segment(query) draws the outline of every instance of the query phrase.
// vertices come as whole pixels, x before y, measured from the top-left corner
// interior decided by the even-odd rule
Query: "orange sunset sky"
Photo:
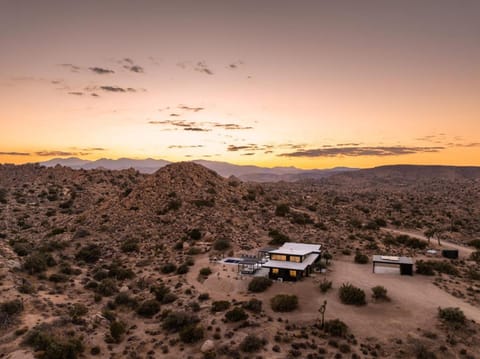
[[[19,163],[43,161],[56,157],[105,158],[156,158],[177,161],[201,158],[243,164],[321,168],[338,166],[367,167],[395,163],[464,165],[480,165],[480,1],[409,0],[401,1],[372,0],[330,1],[239,0],[145,1],[104,0],[100,1],[0,0],[0,162]]]

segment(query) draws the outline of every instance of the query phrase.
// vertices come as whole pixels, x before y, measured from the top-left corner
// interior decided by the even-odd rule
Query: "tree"
[[[435,234],[435,229],[433,228],[428,228],[424,233],[424,234],[428,241],[429,246],[430,245],[430,241],[431,239]]]

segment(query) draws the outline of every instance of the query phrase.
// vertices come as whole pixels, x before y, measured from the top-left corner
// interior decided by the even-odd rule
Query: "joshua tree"
[[[330,261],[332,259],[332,255],[330,253],[326,252],[323,253],[323,257],[325,260],[325,265],[328,265],[329,259]]]
[[[324,318],[326,309],[327,302],[325,299],[322,305],[319,310],[319,311],[321,314],[321,327],[323,330],[325,322]]]
[[[430,245],[430,241],[433,236],[435,236],[436,232],[437,231],[433,228],[428,228],[424,233],[424,234],[428,241],[429,246]]]

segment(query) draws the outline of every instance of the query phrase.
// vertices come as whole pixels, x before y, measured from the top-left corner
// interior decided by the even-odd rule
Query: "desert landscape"
[[[109,358],[251,358],[322,358],[363,357],[475,358],[480,340],[480,271],[478,230],[480,226],[480,171],[467,175],[458,167],[437,169],[389,167],[338,174],[316,181],[264,183],[242,182],[233,177],[225,178],[198,164],[185,162],[168,165],[149,175],[133,170],[77,170],[59,166],[48,168],[36,164],[0,166],[0,226],[1,328],[0,355],[4,358],[70,358],[95,356]],[[266,246],[278,247],[285,241],[322,244],[322,255],[315,272],[296,282],[272,282],[266,277],[239,273],[237,265],[221,262],[221,258],[253,255]],[[414,258],[416,271],[413,276],[402,276],[395,267],[372,270],[372,255],[405,255]],[[279,295],[293,295],[296,299],[293,308],[276,308],[271,299]],[[341,295],[347,285],[363,293],[351,303]],[[458,249],[459,259],[441,258],[441,249]],[[319,311],[325,300],[324,326]]]

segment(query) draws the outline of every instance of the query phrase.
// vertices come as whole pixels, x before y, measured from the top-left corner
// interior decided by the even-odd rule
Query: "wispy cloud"
[[[172,145],[167,147],[170,149],[187,149],[196,148],[200,148],[205,147],[202,145]]]
[[[70,156],[74,156],[84,154],[82,153],[75,152],[57,151],[37,151],[39,152],[35,152],[35,155],[44,157],[55,156],[61,157]]]
[[[184,131],[188,131],[203,132],[208,132],[212,130],[209,129],[197,127],[186,127],[185,126]]]
[[[213,123],[213,125],[214,127],[223,128],[227,130],[246,130],[253,129],[253,127],[249,126],[243,126],[238,124],[230,123],[225,124],[219,123]]]
[[[74,91],[70,91],[72,92],[68,92],[69,95],[82,96],[85,94],[82,92]]]
[[[187,111],[198,112],[204,110],[204,108],[202,107],[193,107],[185,105],[179,105],[178,108],[182,110]]]
[[[120,61],[119,61],[123,66],[123,68],[135,73],[144,73],[145,71],[143,67],[137,64],[130,58],[125,58]]]
[[[213,72],[204,61],[198,61],[194,68],[195,71],[203,73],[208,75],[212,75],[214,74]]]
[[[321,148],[301,150],[288,153],[279,154],[279,156],[286,157],[350,157],[373,156],[378,156],[382,157],[387,156],[397,156],[421,153],[429,153],[440,152],[446,148],[442,146],[426,147],[389,146],[375,146],[371,147],[367,146],[362,147],[358,146],[354,146],[350,147],[339,147]]]
[[[154,125],[168,125],[176,127],[190,128],[191,131],[210,131],[216,128],[221,128],[227,130],[243,130],[254,129],[250,126],[244,126],[239,124],[231,123],[224,124],[219,122],[200,122],[180,120],[160,120],[158,121],[150,121],[147,123]],[[170,116],[177,117],[180,115],[173,112]]]
[[[111,74],[115,73],[115,71],[114,70],[98,67],[90,67],[89,70],[95,73],[100,75]]]
[[[104,91],[111,92],[123,93],[128,92],[136,92],[137,90],[131,87],[125,88],[117,86],[114,86],[106,85],[104,86],[100,86],[100,89]]]
[[[77,73],[80,72],[81,68],[81,67],[78,66],[73,64],[67,63],[59,64],[59,66],[60,66],[67,69],[71,72]]]
[[[4,151],[0,151],[0,155],[7,156],[29,156],[32,154],[25,152],[18,152]]]

